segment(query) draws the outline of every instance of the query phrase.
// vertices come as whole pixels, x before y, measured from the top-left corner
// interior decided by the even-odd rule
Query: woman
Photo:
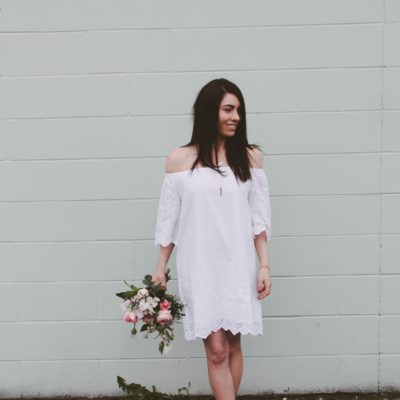
[[[160,245],[160,255],[152,280],[166,288],[165,270],[173,248],[177,246],[176,260],[179,295],[184,305],[183,324],[185,339],[193,340],[197,337],[202,338],[205,347],[210,385],[217,400],[234,399],[238,392],[243,370],[243,359],[240,339],[242,334],[263,334],[261,300],[270,294],[271,282],[267,243],[271,238],[271,214],[268,181],[263,169],[262,156],[258,145],[249,145],[247,141],[245,103],[240,89],[233,83],[225,79],[214,79],[201,89],[193,106],[194,125],[191,142],[172,151],[166,161],[165,174],[160,196],[155,233],[155,245]],[[261,265],[257,271],[255,255],[256,251]]]

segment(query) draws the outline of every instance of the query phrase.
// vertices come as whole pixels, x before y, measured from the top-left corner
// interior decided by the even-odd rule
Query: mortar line
[[[380,143],[379,166],[379,193],[380,191],[379,200],[379,234],[378,275],[378,352],[377,363],[378,361],[377,370],[377,388],[378,396],[381,392],[381,319],[382,314],[381,310],[382,306],[382,207],[383,175],[383,138],[384,98],[384,80],[385,58],[385,35],[386,13],[386,0],[383,0],[382,5],[383,8],[382,13],[382,46],[381,53],[382,65],[380,74],[381,84],[380,119]]]

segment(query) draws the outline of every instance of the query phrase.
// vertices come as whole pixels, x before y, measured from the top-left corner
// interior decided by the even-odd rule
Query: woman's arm
[[[272,285],[269,268],[260,268],[258,272],[257,285],[258,290],[258,294],[257,298],[261,300],[262,299],[270,294],[271,289]],[[258,257],[260,262],[260,266],[270,266],[269,259],[267,240],[267,236],[265,230],[259,234],[255,237],[254,242]]]
[[[164,247],[165,246],[160,245],[159,247],[160,249],[158,261],[156,265],[156,272],[160,272],[164,274],[165,274],[167,265],[175,245],[172,241],[170,244]]]
[[[258,234],[254,240],[254,242],[257,253],[259,259],[260,265],[269,265],[269,256],[268,251],[267,236],[265,231],[264,231],[259,234]]]
[[[260,266],[270,266],[269,259],[268,249],[267,234],[265,230],[257,234],[254,240],[254,243],[259,260]],[[258,272],[257,286],[259,294],[258,295],[258,299],[261,299],[265,297],[270,294],[271,289],[272,285],[270,275],[270,270],[267,268],[260,268]],[[263,168],[263,157],[261,152],[258,148],[250,150],[251,162],[253,168]]]
[[[175,245],[173,241],[173,234],[169,231],[168,235],[164,237],[164,241],[170,240],[171,242],[166,246],[161,245],[161,241],[158,237],[159,247],[159,256],[152,279],[154,283],[159,283],[166,288],[166,279],[165,274],[167,269],[167,265]],[[165,168],[165,173],[176,172],[181,164],[182,153],[181,149],[178,148],[171,151],[167,158]],[[162,214],[160,206],[163,206],[162,210],[165,212],[169,206],[161,203],[165,199],[160,196],[159,213],[157,223],[162,220]],[[178,203],[176,189],[174,185],[174,189],[169,188],[173,192],[169,192],[168,196],[173,196],[175,198],[174,205],[176,207]],[[175,208],[170,218],[177,219],[179,210]],[[161,191],[161,195],[167,195]],[[168,226],[169,230],[172,226]],[[157,233],[156,235],[156,241],[157,239]]]

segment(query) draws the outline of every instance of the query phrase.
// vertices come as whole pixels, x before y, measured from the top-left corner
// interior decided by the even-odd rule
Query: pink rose
[[[169,310],[171,305],[171,301],[170,303],[169,301],[165,299],[163,302],[160,302],[160,310]]]
[[[166,310],[164,309],[159,312],[156,319],[159,324],[161,325],[165,325],[169,324],[172,320],[173,318],[169,310]]]
[[[131,323],[135,323],[138,322],[138,316],[133,312],[126,312],[124,316],[124,320],[127,322]]]

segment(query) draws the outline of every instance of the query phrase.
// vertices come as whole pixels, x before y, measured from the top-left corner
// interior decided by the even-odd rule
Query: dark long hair
[[[213,165],[212,160],[212,152],[214,151],[216,160],[218,163],[217,142],[219,131],[218,127],[219,121],[219,111],[221,102],[225,94],[228,93],[235,95],[238,99],[240,104],[238,111],[240,119],[237,127],[234,136],[226,138],[226,151],[227,163],[231,168],[236,177],[244,182],[251,178],[250,169],[250,157],[248,149],[257,148],[261,150],[259,145],[255,144],[249,144],[247,139],[246,120],[245,102],[241,91],[233,82],[223,78],[219,78],[211,81],[201,88],[193,105],[193,127],[192,136],[190,142],[180,147],[196,146],[197,152],[197,157],[191,168],[191,173],[195,169],[197,164],[201,163],[202,166],[209,167],[222,174],[222,172],[217,165]]]

